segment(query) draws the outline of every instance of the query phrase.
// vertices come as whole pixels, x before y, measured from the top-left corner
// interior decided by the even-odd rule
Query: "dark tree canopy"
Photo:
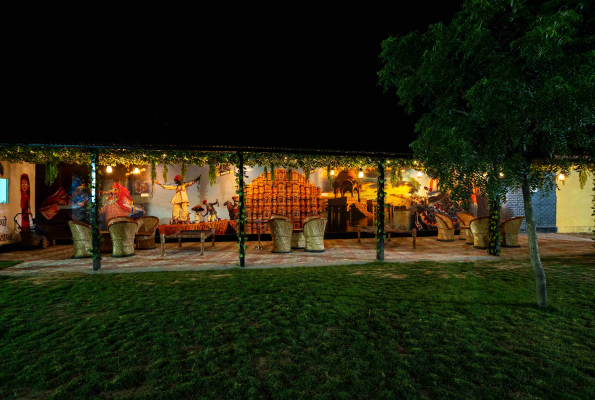
[[[378,74],[385,91],[393,88],[409,112],[422,105],[431,109],[417,122],[416,129],[421,134],[411,147],[428,167],[428,172],[435,175],[461,199],[467,198],[472,183],[492,194],[517,185],[527,173],[532,187],[551,183],[553,173],[579,167],[581,175],[591,165],[595,151],[595,6],[592,2],[573,0],[535,1],[515,0],[477,1],[467,0],[449,25],[439,24],[431,25],[426,33],[412,32],[404,36],[391,37],[383,42],[381,56],[385,66]],[[503,180],[497,179],[500,173],[504,174]]]

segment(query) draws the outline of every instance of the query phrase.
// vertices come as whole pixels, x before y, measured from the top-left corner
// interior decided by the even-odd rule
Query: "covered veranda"
[[[397,172],[404,168],[422,169],[423,166],[404,153],[337,151],[339,150],[285,149],[280,148],[233,147],[233,146],[93,145],[94,144],[11,143],[0,146],[0,160],[11,163],[25,162],[45,166],[45,180],[51,183],[56,177],[58,164],[77,164],[88,169],[89,203],[85,207],[90,210],[91,245],[88,253],[73,251],[72,246],[50,246],[39,257],[35,249],[11,252],[2,256],[3,259],[16,257],[26,261],[30,256],[37,259],[34,262],[65,262],[61,265],[84,267],[96,271],[118,265],[141,264],[150,267],[181,262],[185,264],[202,265],[202,264],[249,266],[258,264],[325,263],[358,260],[360,261],[384,260],[385,214],[385,172],[388,165]],[[146,166],[150,170],[152,186],[157,181],[156,165],[180,166],[184,172],[189,165],[209,166],[208,179],[211,183],[218,178],[215,172],[220,166],[228,166],[235,172],[235,188],[238,200],[237,219],[232,224],[238,239],[234,242],[218,242],[213,248],[207,243],[208,248],[199,258],[185,256],[184,249],[173,248],[179,246],[176,240],[166,246],[171,250],[164,256],[161,249],[138,251],[129,259],[112,260],[112,257],[101,253],[102,238],[106,238],[105,228],[100,229],[99,212],[101,206],[102,168],[110,169],[119,165]],[[299,171],[301,181],[308,183],[308,176],[316,170],[325,171],[330,181],[331,170],[352,169],[374,174],[377,187],[374,201],[374,217],[368,227],[367,239],[352,246],[350,239],[328,239],[326,234],[323,246],[329,251],[312,253],[298,251],[287,254],[271,254],[270,242],[257,251],[248,248],[257,238],[255,227],[257,223],[264,229],[271,214],[262,213],[262,203],[253,215],[246,213],[246,168],[264,167],[264,175],[267,176],[267,167],[270,172],[283,168],[289,176],[291,171]],[[299,229],[306,217],[322,215],[322,203],[303,204],[303,197],[282,213]],[[192,248],[195,244],[191,242],[184,242],[184,246]],[[393,239],[395,241],[412,241],[412,239]],[[274,187],[274,176],[269,172]],[[81,259],[68,259],[75,255]]]

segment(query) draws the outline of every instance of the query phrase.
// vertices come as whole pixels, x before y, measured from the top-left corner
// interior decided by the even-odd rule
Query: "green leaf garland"
[[[209,163],[209,168],[208,175],[210,187],[211,187],[216,183],[217,177],[217,167],[216,165],[211,163],[210,165]]]
[[[151,179],[151,183],[152,187],[151,196],[154,191],[154,186],[157,175],[155,161],[152,161],[151,164],[151,174],[150,172]]]
[[[185,176],[187,172],[187,166],[184,162],[181,166],[181,182],[183,183],[185,179]]]

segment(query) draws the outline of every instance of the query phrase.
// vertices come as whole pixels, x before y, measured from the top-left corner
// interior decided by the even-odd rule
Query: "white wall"
[[[14,216],[21,212],[20,203],[21,198],[20,185],[20,180],[21,174],[28,174],[30,185],[30,204],[32,213],[35,213],[35,165],[26,163],[16,163],[12,164],[1,160],[4,170],[4,176],[1,176],[0,178],[9,179],[9,203],[0,203],[0,220],[6,218],[7,222],[7,226],[0,226],[0,235],[7,234],[12,234],[11,240],[1,240],[2,236],[0,236],[0,246],[16,242],[20,242],[20,235],[15,231],[19,230],[14,222]]]

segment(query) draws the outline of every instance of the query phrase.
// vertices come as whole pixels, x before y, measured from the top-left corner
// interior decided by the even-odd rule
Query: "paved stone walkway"
[[[23,262],[12,267],[0,270],[0,275],[21,275],[62,272],[107,273],[126,273],[131,272],[205,270],[240,268],[236,242],[218,242],[213,249],[210,242],[205,244],[205,256],[200,256],[200,242],[187,242],[179,249],[177,242],[166,243],[166,256],[161,258],[159,245],[155,250],[136,251],[136,256],[124,258],[113,258],[108,254],[103,254],[102,267],[99,271],[92,271],[92,259],[71,259],[72,245],[60,245],[47,248],[0,253],[0,261],[19,260]],[[255,250],[256,242],[248,242],[246,261],[246,268],[268,268],[357,264],[364,264],[376,260],[375,239],[367,238],[360,243],[355,239],[343,239],[325,240],[326,251],[322,253],[308,253],[301,250],[295,250],[286,254],[271,254],[271,242],[262,242],[264,249]],[[455,261],[498,260],[487,254],[486,250],[475,249],[458,238],[453,242],[438,242],[435,236],[417,238],[417,248],[412,250],[412,238],[395,238],[385,245],[385,261],[393,262],[434,261]],[[585,255],[595,253],[590,234],[539,234],[538,239],[541,256]],[[520,248],[503,248],[500,259],[529,259],[527,234],[519,235]]]

